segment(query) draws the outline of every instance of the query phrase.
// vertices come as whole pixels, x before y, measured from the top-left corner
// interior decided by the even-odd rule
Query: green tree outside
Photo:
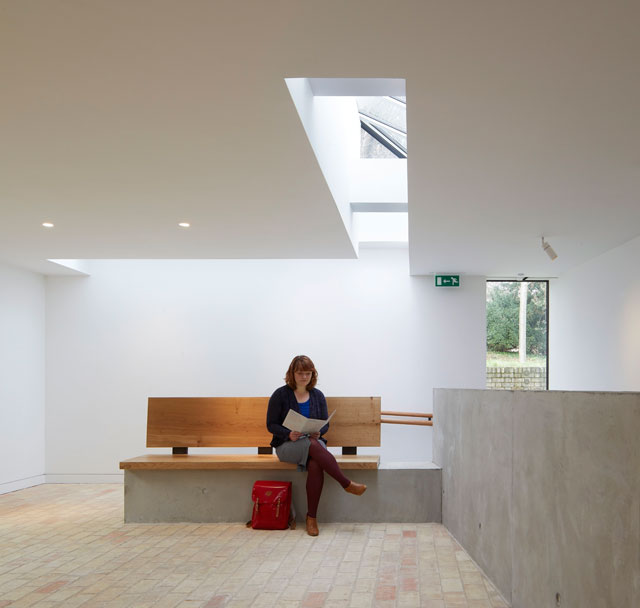
[[[487,282],[487,351],[505,353],[519,351],[519,290],[520,282],[515,281]],[[546,299],[546,282],[529,282],[527,293],[527,340],[526,349],[527,355],[546,356],[547,328]]]

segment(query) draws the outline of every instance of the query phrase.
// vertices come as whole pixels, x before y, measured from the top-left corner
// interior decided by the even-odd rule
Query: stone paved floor
[[[0,496],[0,608],[44,607],[166,608],[299,607],[341,607],[506,608],[496,591],[443,526],[436,524],[324,524],[318,538],[309,537],[300,527],[294,531],[255,531],[238,524],[123,524],[123,485],[75,485],[47,484]]]

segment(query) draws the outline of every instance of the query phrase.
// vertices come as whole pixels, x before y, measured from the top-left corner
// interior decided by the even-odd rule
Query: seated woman
[[[306,530],[309,535],[316,537],[319,533],[317,522],[317,510],[323,486],[325,471],[339,483],[347,492],[357,495],[363,494],[367,486],[350,481],[342,472],[334,456],[327,449],[323,435],[329,430],[329,424],[325,425],[318,434],[305,435],[285,428],[282,424],[290,409],[310,418],[327,419],[328,413],[326,401],[322,392],[315,388],[318,374],[313,363],[309,357],[302,355],[293,358],[285,376],[286,384],[275,391],[269,401],[267,415],[267,428],[273,435],[272,444],[280,461],[297,464],[300,471],[308,470],[306,486],[307,502]]]

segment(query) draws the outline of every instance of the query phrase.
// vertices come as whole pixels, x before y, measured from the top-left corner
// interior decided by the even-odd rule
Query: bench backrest
[[[269,397],[212,397],[208,398],[148,398],[147,447],[253,447],[268,446],[272,438],[266,427],[266,414]],[[330,423],[330,428],[325,437],[331,446],[380,446],[381,397],[326,397],[329,413],[336,411]]]

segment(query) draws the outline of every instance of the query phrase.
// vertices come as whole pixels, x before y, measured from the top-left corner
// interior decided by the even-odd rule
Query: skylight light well
[[[408,243],[407,198],[407,131],[405,81],[401,79],[312,79],[297,78],[285,80],[319,164],[355,249],[364,242],[371,245]]]

